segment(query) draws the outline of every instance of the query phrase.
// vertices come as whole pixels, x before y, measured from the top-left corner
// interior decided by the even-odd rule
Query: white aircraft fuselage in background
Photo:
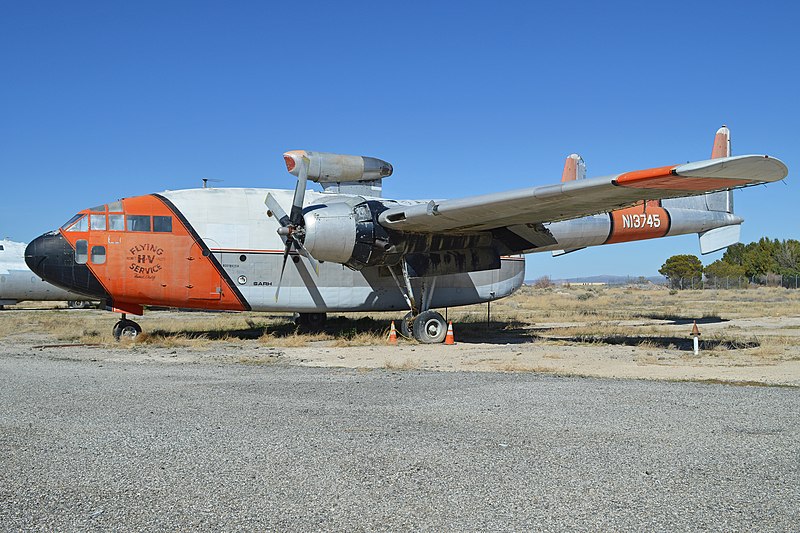
[[[28,267],[24,259],[25,243],[16,242],[5,239],[0,241],[0,306],[7,305],[13,305],[22,301],[69,301],[73,306],[78,302],[90,301],[89,297],[57,287],[43,280]]]

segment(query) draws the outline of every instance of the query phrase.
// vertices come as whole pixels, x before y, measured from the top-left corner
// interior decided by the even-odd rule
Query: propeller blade
[[[275,198],[271,193],[268,193],[265,200],[265,204],[272,213],[282,227],[286,227],[290,222],[289,217]]]
[[[283,257],[283,261],[280,275],[279,280],[276,291],[275,298],[276,303],[279,298],[280,289],[282,284],[282,280],[284,273],[290,249],[292,245],[293,241],[291,238],[287,238],[284,252]]]
[[[297,182],[290,214],[290,222],[296,226],[303,226],[304,222],[302,213],[304,196],[306,190],[308,173],[308,166],[309,162],[307,157],[303,156],[301,161],[298,180]]]
[[[307,259],[313,268],[317,276],[319,276],[319,270],[320,268],[319,263],[307,250],[301,242],[295,240],[294,244],[299,254]]]

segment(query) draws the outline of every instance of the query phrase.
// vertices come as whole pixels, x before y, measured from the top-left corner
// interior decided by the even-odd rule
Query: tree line
[[[705,275],[706,279],[719,278],[742,278],[753,279],[771,276],[791,277],[800,276],[800,241],[792,239],[780,240],[763,237],[757,241],[746,244],[736,244],[728,247],[722,258],[704,267],[698,256],[687,254],[675,255],[666,260],[658,272],[667,278],[672,286],[677,288],[685,285],[681,280],[701,278]]]

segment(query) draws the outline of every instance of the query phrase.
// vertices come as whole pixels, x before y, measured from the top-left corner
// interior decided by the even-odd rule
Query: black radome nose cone
[[[25,262],[34,273],[44,280],[58,287],[85,295],[98,298],[108,298],[107,292],[86,264],[76,264],[73,247],[59,232],[53,231],[42,235],[33,240],[25,249]]]
[[[63,245],[72,250],[61,235],[55,232],[51,232],[42,235],[31,241],[26,248],[24,256],[27,266],[41,278],[48,281],[45,275],[46,268],[45,261],[50,257],[50,265],[54,264],[57,257],[64,255]]]

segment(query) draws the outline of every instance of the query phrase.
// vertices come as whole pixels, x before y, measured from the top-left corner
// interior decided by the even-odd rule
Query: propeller
[[[266,196],[265,203],[272,214],[278,221],[280,225],[277,232],[285,242],[285,246],[281,271],[275,297],[276,302],[278,301],[282,280],[290,250],[294,247],[297,252],[309,261],[317,275],[319,275],[319,262],[311,256],[303,244],[305,233],[305,224],[302,211],[307,182],[309,159],[304,155],[300,157],[299,167],[299,174],[289,216],[283,209],[271,193]],[[290,170],[295,166],[292,158]],[[286,165],[290,165],[289,158]]]

